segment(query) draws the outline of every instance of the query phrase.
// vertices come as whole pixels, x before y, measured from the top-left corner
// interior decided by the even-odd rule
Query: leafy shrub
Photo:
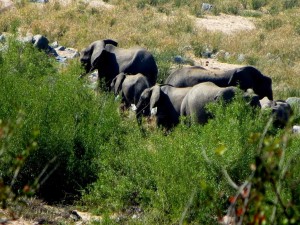
[[[221,11],[225,11],[224,12],[229,14],[238,15],[240,11],[240,3],[237,1],[231,1],[229,2],[225,2],[224,7],[223,5],[223,10]]]
[[[77,193],[89,183],[96,180],[99,166],[94,160],[102,155],[102,149],[106,147],[106,142],[120,131],[118,128],[120,121],[116,108],[116,104],[108,93],[97,96],[76,78],[82,72],[79,64],[73,64],[62,71],[56,69],[54,61],[45,54],[29,45],[25,45],[15,41],[10,41],[7,51],[3,53],[1,65],[1,72],[0,102],[1,106],[0,117],[4,120],[15,120],[20,110],[24,115],[24,124],[11,137],[9,146],[1,159],[0,170],[7,183],[13,177],[9,170],[15,158],[20,155],[31,137],[33,131],[38,133],[36,139],[37,147],[27,158],[12,188],[17,191],[25,185],[38,182],[39,186],[38,194],[43,198],[49,201],[54,201],[63,198],[67,200],[70,196],[65,196],[65,193]]]
[[[251,0],[251,5],[252,9],[257,10],[266,5],[267,4],[267,0]]]
[[[263,22],[263,27],[268,31],[269,31],[279,28],[283,25],[283,21],[279,18],[275,17],[274,19],[273,17],[271,18],[265,19]]]
[[[83,202],[87,205],[95,205],[98,213],[110,211],[119,211],[126,213],[129,208],[138,208],[145,212],[142,218],[146,224],[166,224],[177,223],[181,220],[191,223],[197,221],[203,224],[214,224],[214,219],[206,215],[221,215],[227,203],[227,198],[231,192],[229,186],[220,174],[223,168],[227,169],[237,183],[250,173],[249,164],[253,161],[255,145],[248,145],[247,138],[250,134],[261,131],[263,127],[261,120],[252,120],[257,114],[243,104],[234,103],[225,109],[221,106],[212,108],[216,117],[204,126],[194,125],[189,128],[180,124],[172,133],[166,136],[160,130],[152,131],[144,137],[134,129],[130,132],[133,136],[124,137],[122,150],[118,150],[117,154],[108,153],[106,157],[105,170],[99,172],[99,180],[92,185],[89,190],[83,197]],[[103,202],[98,206],[96,202]],[[188,213],[182,215],[186,209]]]
[[[283,7],[284,9],[288,9],[296,7],[300,6],[299,5],[299,0],[284,0],[283,3]]]

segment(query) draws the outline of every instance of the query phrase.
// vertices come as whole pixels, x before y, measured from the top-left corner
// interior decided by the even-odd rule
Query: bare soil
[[[229,35],[233,34],[237,32],[246,30],[247,31],[255,29],[255,24],[248,18],[247,18],[240,16],[231,15],[223,14],[218,15],[220,16],[207,15],[203,18],[196,18],[196,26],[201,27],[213,32],[221,32]]]

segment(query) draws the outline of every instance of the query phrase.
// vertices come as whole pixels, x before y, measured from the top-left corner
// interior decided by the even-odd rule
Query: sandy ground
[[[109,9],[113,8],[113,5],[106,3],[101,0],[86,0],[82,2],[88,3],[87,4],[91,7],[99,7]],[[13,1],[11,0],[0,0],[0,12],[8,9],[12,7],[13,5]],[[50,1],[46,4],[58,2],[63,5],[66,6],[73,3],[79,3],[79,0],[48,0]]]
[[[205,68],[211,70],[230,70],[235,68],[242,67],[242,65],[234,64],[229,64],[220,62],[216,59],[212,58],[205,59],[203,58],[198,58],[194,57],[193,60],[195,64],[195,65],[204,67]]]
[[[12,7],[13,5],[12,1],[10,0],[0,0],[0,15],[1,13],[2,12]]]
[[[249,19],[244,17],[231,15],[223,14],[218,15],[220,16],[216,16],[208,15],[203,18],[196,18],[196,26],[205,28],[206,29],[210,31],[215,31],[222,32],[228,34],[233,34],[236,32],[244,30],[251,30],[255,29],[255,26],[253,22]]]
[[[43,223],[42,222],[25,219],[22,217],[17,217],[14,219],[8,219],[6,218],[11,218],[11,216],[8,210],[4,210],[0,209],[0,224],[11,225],[36,225],[41,224]],[[88,224],[92,221],[102,222],[103,218],[99,216],[95,216],[90,213],[84,212],[76,211],[76,214],[81,218],[77,221],[73,220],[71,215],[70,217],[69,215],[69,219],[65,218],[64,219],[65,222],[70,222],[71,224],[78,225]],[[54,222],[55,220],[55,224],[58,224],[60,222],[61,214],[65,214],[64,209],[62,209],[45,205],[41,207],[47,208],[48,212],[52,214],[53,220],[53,221],[49,221],[50,224]],[[47,224],[46,222],[42,224]]]

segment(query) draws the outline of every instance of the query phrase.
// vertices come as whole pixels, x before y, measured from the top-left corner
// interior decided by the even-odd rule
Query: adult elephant
[[[201,124],[205,124],[212,115],[208,112],[206,108],[207,104],[211,103],[216,102],[222,99],[226,102],[230,102],[236,95],[240,90],[236,87],[231,86],[229,87],[220,87],[215,84],[211,82],[205,82],[196,85],[190,90],[184,98],[182,102],[180,112],[181,116],[187,117],[194,122]],[[250,93],[245,92],[243,96],[246,101],[251,105],[260,107],[259,97]]]
[[[221,87],[238,86],[245,91],[250,88],[258,95],[261,100],[265,96],[272,100],[273,100],[272,83],[272,79],[264,75],[257,69],[251,66],[246,66],[226,71],[216,70],[208,70],[202,67],[196,66],[190,67],[184,67],[177,70],[170,74],[165,81],[165,84],[169,84],[178,87],[190,87],[203,82],[212,82]]]
[[[156,85],[152,87],[145,89],[142,93],[139,101],[136,107],[136,115],[139,122],[142,115],[147,116],[151,115],[155,116],[157,126],[161,126],[169,129],[179,123],[180,111],[181,104],[183,99],[188,92],[192,87],[179,88],[168,85]]]
[[[119,73],[123,72],[127,74],[136,74],[141,73],[147,78],[150,85],[154,85],[156,83],[158,71],[157,65],[153,56],[150,52],[143,48],[139,47],[135,47],[127,49],[117,47],[118,43],[113,40],[108,39],[104,40],[99,40],[92,43],[86,48],[82,51],[80,56],[80,60],[85,69],[85,72],[88,73],[96,69],[98,70],[98,75],[99,79],[104,78],[105,83],[108,87],[111,82]]]
[[[139,100],[142,93],[145,89],[150,87],[149,83],[147,79],[143,74],[139,73],[135,75],[128,75],[123,72],[119,74],[112,80],[111,84],[111,88],[114,92],[115,96],[121,96],[121,101],[124,105],[126,109],[130,107],[132,103],[133,104],[137,104]]]

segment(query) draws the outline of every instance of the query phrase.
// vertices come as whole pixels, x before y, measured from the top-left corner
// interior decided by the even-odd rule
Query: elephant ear
[[[224,89],[219,91],[216,95],[214,99],[216,101],[223,100],[225,102],[230,102],[234,97],[236,93],[236,88],[230,87]]]
[[[231,76],[230,77],[229,81],[228,82],[228,86],[237,86],[238,84],[238,77],[239,75],[238,70],[235,70]]]
[[[89,62],[90,61],[93,49],[93,44],[90,45],[86,48],[81,51],[80,54],[80,61],[83,63]]]
[[[125,73],[121,73],[115,77],[112,82],[113,86],[112,84],[111,87],[114,88],[114,93],[115,95],[119,94],[122,89],[122,85],[126,77]]]
[[[105,46],[108,44],[110,44],[117,47],[118,43],[110,39],[104,39],[106,40],[101,40],[97,41],[92,44],[92,49],[91,62],[92,68],[96,68],[95,67],[100,56],[102,55],[103,51],[105,51]]]
[[[159,101],[160,97],[160,93],[161,91],[160,86],[156,85],[150,89],[152,89],[152,92],[150,102],[150,110],[156,107],[157,107],[157,102]]]
[[[105,39],[103,40],[104,44],[105,45],[110,44],[116,46],[117,48],[118,44],[116,41],[109,39]]]

